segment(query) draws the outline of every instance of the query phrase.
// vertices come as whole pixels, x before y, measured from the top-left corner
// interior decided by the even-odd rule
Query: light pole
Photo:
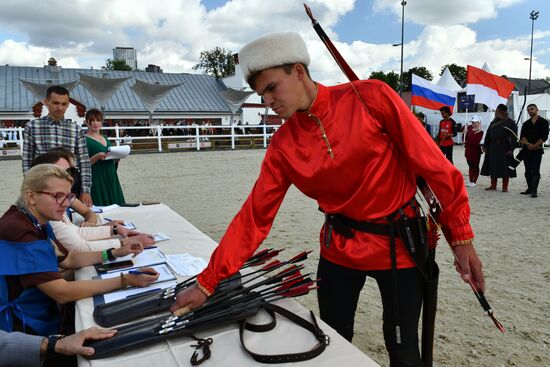
[[[528,94],[531,94],[531,82],[532,62],[533,44],[534,24],[535,20],[538,19],[539,13],[539,11],[532,10],[530,14],[530,18],[532,21],[531,43],[530,50],[530,59],[529,57],[530,64],[529,69],[528,90]]]
[[[404,21],[405,7],[407,3],[405,0],[401,1],[402,10],[402,14],[401,45],[401,49],[400,68],[400,72],[399,93],[402,98],[403,90],[403,72],[404,40]]]

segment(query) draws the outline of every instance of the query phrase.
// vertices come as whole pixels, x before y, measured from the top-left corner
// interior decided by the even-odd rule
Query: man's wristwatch
[[[47,354],[51,356],[54,352],[55,354],[55,346],[58,340],[59,340],[65,337],[65,335],[59,334],[54,334],[56,335],[52,335],[48,336]]]

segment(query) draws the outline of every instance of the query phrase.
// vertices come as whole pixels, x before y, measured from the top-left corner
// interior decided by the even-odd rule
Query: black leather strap
[[[292,312],[281,307],[267,302],[263,307],[272,317],[272,321],[266,324],[260,325],[249,323],[245,320],[240,323],[240,338],[242,346],[251,356],[255,360],[261,363],[267,363],[271,364],[280,363],[298,362],[312,359],[321,354],[330,343],[330,338],[319,328],[314,314],[310,311],[312,322],[305,320]],[[244,339],[244,331],[247,330],[258,332],[265,332],[273,329],[276,324],[276,318],[275,313],[278,313],[293,322],[311,332],[319,342],[315,347],[308,351],[300,353],[281,354],[271,355],[264,355],[252,352],[245,346]]]

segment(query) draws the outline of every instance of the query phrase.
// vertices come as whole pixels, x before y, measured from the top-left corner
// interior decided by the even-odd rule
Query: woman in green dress
[[[92,169],[92,182],[91,195],[94,205],[105,206],[115,204],[124,204],[125,200],[117,173],[114,160],[106,160],[107,154],[111,145],[107,138],[101,132],[103,121],[102,113],[97,109],[90,109],[86,114],[85,118],[88,129],[85,135]]]

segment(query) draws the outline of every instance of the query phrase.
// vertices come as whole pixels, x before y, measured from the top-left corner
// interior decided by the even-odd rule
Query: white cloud
[[[308,44],[312,60],[311,70],[314,77],[323,83],[338,83],[346,80],[313,30],[300,2],[293,0],[262,2],[255,0],[232,0],[209,12],[200,0],[115,0],[99,2],[87,0],[77,0],[63,3],[62,10],[52,11],[57,1],[3,0],[3,10],[0,14],[0,22],[6,31],[19,36],[20,41],[0,40],[0,64],[42,66],[49,57],[55,57],[63,67],[101,67],[112,54],[114,46],[128,46],[137,48],[139,68],[143,68],[149,63],[160,65],[165,72],[194,72],[191,67],[196,64],[201,51],[219,46],[237,53],[243,44],[263,34],[291,30],[301,33]],[[471,1],[409,0],[406,9],[406,17],[414,22],[427,25],[417,38],[405,44],[405,70],[413,66],[427,66],[437,75],[441,66],[446,63],[481,65],[486,60],[495,73],[522,76],[528,74],[528,62],[523,60],[529,54],[529,40],[524,36],[506,40],[477,41],[476,33],[465,24],[496,16],[498,9],[514,4],[521,0],[485,0]],[[349,43],[340,42],[333,29],[346,14],[354,9],[355,0],[313,0],[308,2],[320,23],[359,76],[366,79],[373,70],[400,71],[400,48],[385,44],[373,44],[359,40]],[[548,76],[550,71],[536,59],[547,51],[550,32],[537,32],[533,71],[534,78]],[[395,13],[395,20],[400,19],[401,7],[398,0],[375,0],[375,11]]]
[[[4,40],[0,45],[0,64],[3,65],[8,64],[14,66],[27,66],[31,65],[35,66],[42,65],[47,61],[51,54],[51,50],[47,48],[32,46],[24,42],[18,42],[11,40]]]
[[[139,55],[138,64],[139,69],[144,69],[149,64],[160,65],[164,72],[175,72],[190,71],[197,62],[190,54],[189,49],[184,46],[180,43],[167,41],[162,42],[153,42],[146,45]]]
[[[409,0],[405,7],[405,19],[422,25],[433,25],[466,24],[475,23],[483,19],[488,19],[496,17],[498,9],[507,7],[521,2],[523,0],[478,0],[474,1],[436,0]],[[401,1],[391,0],[374,0],[374,11],[391,11],[400,18],[402,13]]]
[[[529,37],[520,37],[504,40],[498,39],[478,42],[474,31],[465,26],[459,25],[452,26],[432,26],[426,27],[419,37],[415,53],[405,60],[406,69],[413,66],[425,66],[438,76],[442,64],[453,63],[465,66],[469,64],[480,68],[484,62],[488,63],[492,72],[499,75],[504,74],[514,77],[528,77],[529,62],[523,59],[529,56]],[[534,59],[532,73],[534,78],[541,78],[550,74],[550,70]],[[538,37],[543,37],[544,33],[540,32]]]

